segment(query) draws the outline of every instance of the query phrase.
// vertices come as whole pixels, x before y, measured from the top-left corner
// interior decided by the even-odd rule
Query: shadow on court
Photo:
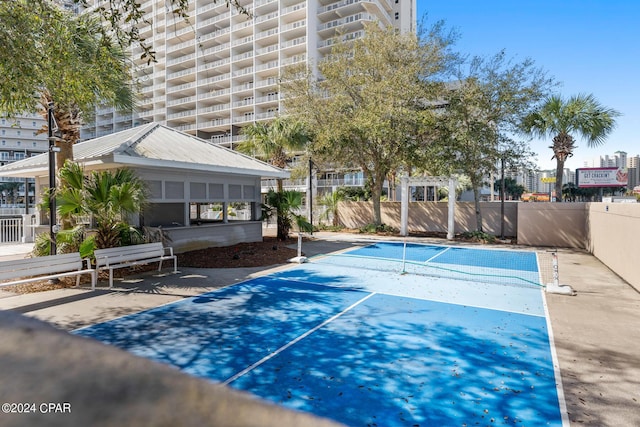
[[[543,420],[550,425],[561,425],[553,369],[544,318],[437,302],[379,294],[312,283],[267,276],[75,332],[125,349],[135,354],[172,365],[190,374],[221,382],[230,381],[230,385],[291,408],[306,411],[350,425],[445,425],[453,420],[468,424],[500,422],[534,424]],[[323,280],[339,284],[345,277],[324,275]]]

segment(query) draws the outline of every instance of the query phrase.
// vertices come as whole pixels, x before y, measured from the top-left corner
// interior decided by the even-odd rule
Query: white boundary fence
[[[34,236],[35,216],[30,214],[14,218],[0,218],[0,244],[34,242]]]

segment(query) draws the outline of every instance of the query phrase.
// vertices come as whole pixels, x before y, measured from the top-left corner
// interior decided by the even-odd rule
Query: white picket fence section
[[[17,243],[22,242],[23,232],[23,222],[22,218],[4,218],[0,220],[0,243]]]
[[[36,219],[34,215],[22,215],[22,217],[10,218],[0,218],[0,244],[33,242],[34,234],[34,228],[36,224]]]

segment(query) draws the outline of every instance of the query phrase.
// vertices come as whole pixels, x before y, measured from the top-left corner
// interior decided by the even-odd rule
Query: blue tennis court
[[[350,426],[563,425],[563,405],[558,390],[542,289],[529,283],[532,272],[538,275],[536,253],[501,251],[413,244],[379,243],[340,254],[313,258],[311,262],[195,297],[76,331],[80,335],[91,337],[127,350],[135,354],[175,366],[185,372],[249,392],[280,405],[326,417]],[[527,278],[522,285],[511,279],[503,283],[486,283],[417,274],[394,270],[399,264],[404,267],[409,260],[415,266],[436,261],[450,270],[460,267],[467,273],[493,275],[507,265],[506,277],[518,271]],[[390,263],[386,271],[379,264]]]

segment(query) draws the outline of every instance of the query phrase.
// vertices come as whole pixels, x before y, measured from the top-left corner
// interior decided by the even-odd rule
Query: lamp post
[[[314,164],[311,158],[309,158],[309,180],[308,178],[309,184],[309,221],[311,225],[311,230],[310,234],[313,235],[313,180],[312,182],[313,176],[312,178],[313,172],[313,166]]]
[[[505,183],[505,153],[502,153],[501,160],[501,185],[500,189],[501,205],[501,239],[505,238],[504,234],[505,218],[504,214],[505,202],[505,192],[506,188]]]
[[[53,115],[54,103],[49,101],[48,106],[48,132],[49,150],[48,154],[49,178],[49,197],[50,247],[50,255],[55,255],[57,250],[56,243],[56,234],[57,230],[56,219],[55,188],[56,184],[55,177],[55,140],[58,139],[54,137],[54,125],[55,121]]]

